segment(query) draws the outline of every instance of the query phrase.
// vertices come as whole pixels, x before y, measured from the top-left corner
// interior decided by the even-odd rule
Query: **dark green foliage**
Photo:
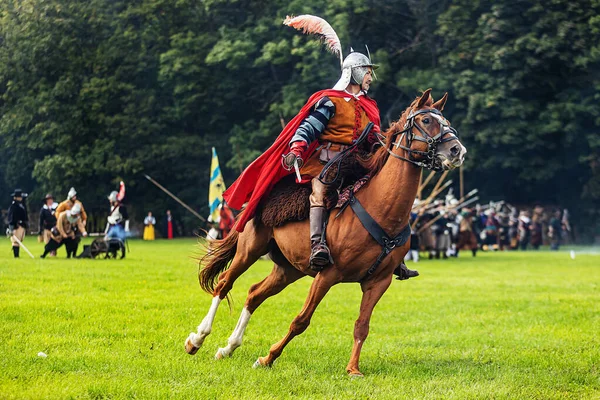
[[[590,216],[600,198],[600,114],[596,104],[600,96],[600,4],[598,0],[565,1],[424,1],[404,0],[276,1],[106,0],[78,1],[57,0],[0,0],[0,193],[3,199],[16,184],[38,197],[51,190],[62,198],[70,186],[75,186],[89,207],[101,210],[106,206],[106,196],[122,178],[128,185],[128,199],[137,220],[150,208],[159,216],[171,203],[142,177],[142,172],[152,176],[206,215],[211,145],[217,147],[226,182],[230,184],[244,167],[272,143],[284,123],[290,120],[313,91],[333,86],[339,75],[339,63],[318,42],[280,24],[287,14],[312,13],[326,18],[338,32],[346,54],[351,46],[362,51],[366,42],[381,66],[372,94],[379,102],[384,126],[396,118],[420,91],[433,86],[436,99],[447,90],[451,95],[445,113],[458,129],[469,151],[466,175],[468,188],[479,187],[484,195],[519,203],[538,201],[575,208],[581,218]],[[189,228],[198,223],[190,218]]]

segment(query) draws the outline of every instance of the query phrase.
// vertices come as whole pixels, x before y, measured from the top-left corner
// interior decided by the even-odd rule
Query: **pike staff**
[[[453,210],[459,210],[463,208],[467,205],[469,204],[480,199],[477,195],[476,197],[457,205],[453,207],[449,207],[448,211]],[[434,223],[444,215],[442,214],[441,214],[429,221],[422,227],[416,233],[420,233],[431,226]]]
[[[205,218],[200,215],[176,196],[148,175],[144,174],[145,178],[147,179],[155,185],[160,189],[171,197],[203,222],[208,222]]]
[[[421,197],[422,191],[428,184],[436,173],[436,171],[431,171],[428,175],[424,182],[419,186],[417,194],[417,197],[420,201]]]

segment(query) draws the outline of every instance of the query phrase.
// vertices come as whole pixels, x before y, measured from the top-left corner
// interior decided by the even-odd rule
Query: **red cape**
[[[286,125],[272,146],[246,168],[237,180],[227,189],[223,195],[229,206],[239,210],[247,202],[246,206],[235,226],[236,231],[242,232],[247,222],[254,216],[256,209],[260,202],[271,190],[278,181],[287,175],[294,173],[283,168],[281,160],[283,155],[289,153],[289,143],[301,123],[309,114],[313,106],[323,97],[349,97],[348,92],[329,89],[313,94],[297,115]],[[376,125],[375,131],[379,131],[380,123],[379,110],[375,101],[367,96],[359,96],[359,102],[370,121]],[[314,141],[303,154],[302,158],[307,159],[319,144],[318,141]]]

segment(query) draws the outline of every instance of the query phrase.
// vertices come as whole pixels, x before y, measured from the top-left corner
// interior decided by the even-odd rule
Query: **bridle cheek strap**
[[[404,150],[409,154],[409,159],[396,154],[386,147],[386,150],[394,157],[411,163],[419,167],[437,171],[442,170],[442,167],[436,163],[437,149],[438,145],[458,139],[456,130],[450,126],[448,122],[437,109],[427,109],[411,113],[408,118],[403,130],[394,134],[394,136],[399,136],[398,140],[391,145],[397,149],[399,148]],[[439,122],[441,127],[440,132],[434,137],[429,136],[425,130],[415,121],[415,117],[420,114],[425,114],[429,114]],[[411,146],[414,140],[427,143],[427,151],[413,150]],[[415,159],[415,155],[425,157],[425,160]],[[416,126],[419,136],[412,131]],[[401,144],[406,139],[407,147]],[[378,136],[379,143],[385,145]],[[392,136],[389,140],[393,140]]]

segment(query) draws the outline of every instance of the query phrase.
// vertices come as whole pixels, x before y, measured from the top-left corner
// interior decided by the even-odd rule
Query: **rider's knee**
[[[325,207],[325,199],[327,190],[327,186],[318,179],[313,177],[312,182],[312,192],[310,196],[310,203],[311,207]]]

